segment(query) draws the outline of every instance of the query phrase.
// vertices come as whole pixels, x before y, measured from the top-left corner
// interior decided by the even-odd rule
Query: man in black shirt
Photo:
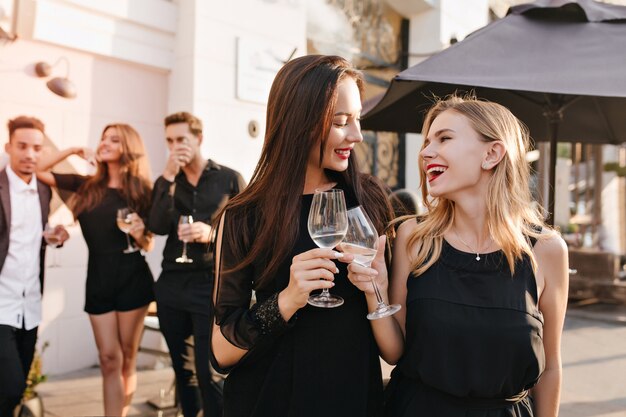
[[[165,117],[165,131],[169,155],[164,172],[155,182],[152,205],[147,225],[154,234],[169,235],[163,252],[162,272],[155,286],[155,291],[160,327],[168,346],[176,377],[179,400],[185,417],[196,417],[200,410],[204,410],[204,417],[215,416],[216,404],[210,400],[209,334],[211,330],[210,309],[213,280],[213,254],[209,250],[209,244],[214,237],[211,226],[212,218],[228,200],[242,190],[245,185],[240,173],[211,161],[203,159],[200,150],[202,139],[202,122],[188,112],[180,112]],[[179,223],[182,216],[189,216],[193,221],[188,224]],[[184,262],[182,257],[184,248],[189,261]]]

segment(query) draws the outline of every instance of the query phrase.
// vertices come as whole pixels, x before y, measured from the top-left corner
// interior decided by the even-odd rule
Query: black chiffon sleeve
[[[259,264],[252,264],[237,270],[233,270],[240,261],[226,238],[218,239],[217,245],[221,244],[219,252],[219,268],[215,278],[214,310],[215,324],[219,327],[222,334],[230,343],[237,347],[248,351],[238,364],[254,360],[256,351],[262,351],[272,345],[274,341],[295,324],[296,316],[286,322],[280,313],[278,306],[278,292],[251,305],[254,288],[255,278],[258,274]],[[228,373],[229,369],[221,369],[216,360],[212,358],[213,366],[219,371]]]
[[[83,176],[75,174],[64,174],[52,173],[53,177],[54,176],[57,188],[68,191],[72,192],[76,192],[89,178],[88,176]]]

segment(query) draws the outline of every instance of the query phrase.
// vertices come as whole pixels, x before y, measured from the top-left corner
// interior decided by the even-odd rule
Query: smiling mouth
[[[447,170],[447,167],[439,165],[428,166],[426,172],[428,179],[429,182],[431,182],[438,178],[442,174]]]
[[[344,160],[349,158],[351,150],[351,148],[346,148],[342,149],[335,149],[334,153],[335,152],[341,159],[345,159]]]

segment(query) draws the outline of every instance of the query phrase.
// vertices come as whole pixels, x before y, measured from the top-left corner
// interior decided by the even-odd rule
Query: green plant
[[[619,163],[615,162],[611,162],[609,163],[605,163],[604,166],[604,171],[608,172],[611,171],[615,171],[617,175],[621,177],[625,177],[626,175],[626,166],[620,166]]]
[[[35,351],[32,362],[31,367],[28,374],[27,381],[27,386],[24,392],[23,396],[23,400],[28,400],[35,397],[37,395],[35,389],[37,385],[47,380],[47,375],[42,373],[42,355],[49,345],[49,342],[45,341],[41,348],[41,352]]]

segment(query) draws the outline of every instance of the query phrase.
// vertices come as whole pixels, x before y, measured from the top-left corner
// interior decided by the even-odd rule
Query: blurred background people
[[[89,315],[99,355],[100,367],[103,379],[104,413],[108,416],[126,416],[137,384],[136,360],[144,319],[150,302],[154,300],[153,289],[153,277],[142,253],[152,248],[153,240],[144,223],[150,207],[151,187],[149,164],[142,139],[135,129],[126,124],[116,123],[104,127],[95,155],[86,148],[71,148],[58,152],[51,152],[40,160],[38,178],[45,183],[73,193],[68,205],[79,222],[89,250],[89,255],[85,296],[85,310]],[[96,173],[92,176],[50,173],[46,171],[71,154],[77,154],[96,164]]]
[[[168,236],[163,253],[162,271],[155,285],[158,316],[161,330],[167,343],[176,377],[177,392],[184,417],[196,417],[202,410],[204,417],[221,416],[220,395],[212,387],[209,360],[209,333],[211,329],[211,294],[213,283],[213,254],[210,245],[214,235],[210,225],[215,215],[227,202],[244,188],[245,184],[239,173],[202,156],[200,148],[203,138],[202,121],[188,112],[178,112],[165,117],[165,133],[169,156],[163,173],[154,183],[153,202],[148,223],[151,231],[157,234]]]
[[[0,171],[0,365],[0,417],[13,417],[15,407],[20,403],[34,355],[38,328],[42,318],[41,299],[43,290],[44,266],[46,244],[43,238],[44,226],[48,220],[51,189],[35,177],[36,165],[41,154],[45,136],[43,123],[34,117],[20,116],[8,121],[9,141],[4,147],[9,159],[6,167]],[[50,233],[50,238],[54,238],[56,245],[60,245],[70,237],[63,226],[55,226]]]

